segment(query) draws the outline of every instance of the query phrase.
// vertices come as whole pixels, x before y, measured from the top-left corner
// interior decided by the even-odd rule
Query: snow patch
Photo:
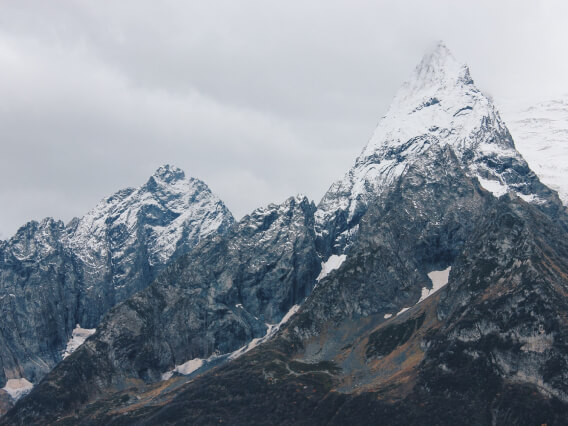
[[[14,401],[16,401],[23,396],[27,395],[32,389],[34,385],[25,378],[21,378],[17,379],[9,379],[3,389],[5,391],[11,396]]]
[[[443,270],[435,271],[431,271],[428,276],[432,282],[432,288],[428,289],[427,287],[423,287],[421,297],[417,304],[421,302],[438,291],[448,283],[449,275],[451,270],[451,266]]]
[[[478,176],[478,179],[482,187],[486,190],[494,194],[498,198],[504,195],[509,191],[508,187],[499,181],[495,180],[489,180]]]
[[[385,314],[384,317],[384,319],[388,319],[392,317],[394,315],[390,314]]]
[[[186,362],[185,363],[175,367],[173,371],[183,375],[188,375],[203,366],[204,360],[199,358],[195,358]]]
[[[176,373],[183,375],[189,375],[197,370],[203,366],[212,362],[223,356],[216,352],[207,359],[195,358],[190,360],[180,365],[176,365],[174,369],[170,371],[166,372],[161,375],[161,380],[168,380]]]
[[[293,315],[299,310],[300,306],[301,305],[293,305],[290,309],[284,316],[281,320],[277,327],[279,327],[286,323],[291,317]]]
[[[326,262],[322,262],[322,267],[321,271],[316,280],[318,282],[326,276],[332,271],[338,269],[346,259],[347,256],[345,254],[341,255],[334,255],[330,256]]]
[[[405,312],[411,308],[409,307],[405,307],[401,309],[396,315],[397,316]]]
[[[69,339],[66,348],[63,353],[63,360],[70,355],[80,346],[81,346],[88,337],[95,333],[96,329],[87,329],[81,328],[78,323],[73,331],[71,339]]]
[[[254,339],[246,345],[238,349],[229,355],[228,359],[233,360],[238,358],[242,355],[248,352],[256,347],[261,344],[271,339],[277,332],[299,309],[301,305],[293,305],[290,309],[283,317],[279,324],[266,324],[268,328],[266,333],[264,337]]]

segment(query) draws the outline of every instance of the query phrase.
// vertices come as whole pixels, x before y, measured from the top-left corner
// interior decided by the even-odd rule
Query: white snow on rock
[[[431,290],[426,287],[422,288],[421,296],[419,300],[416,304],[418,304],[427,298],[435,293],[443,287],[448,283],[449,275],[452,267],[449,267],[444,270],[436,271],[431,271],[428,276],[432,282],[432,286]],[[397,316],[405,312],[412,307],[404,307],[395,315]],[[391,314],[387,314],[383,317],[386,319],[391,317]]]
[[[568,207],[568,93],[555,99],[537,103],[530,102],[504,101],[501,110],[508,127],[513,137],[517,149],[527,161],[530,167],[538,176],[544,184],[557,191],[564,205]]]
[[[289,320],[293,315],[297,313],[300,307],[300,305],[293,305],[290,309],[283,317],[277,326],[279,328]]]
[[[227,357],[228,360],[232,360],[236,359],[263,343],[271,339],[281,327],[283,325],[299,310],[300,305],[293,305],[290,309],[283,317],[278,324],[267,324],[267,333],[262,337],[253,339],[247,344],[231,353],[225,354],[220,354],[216,353],[207,359],[195,358],[175,367],[173,370],[163,373],[161,377],[164,380],[168,380],[176,373],[184,375],[188,375],[199,369],[204,365],[222,357]]]
[[[341,255],[334,255],[330,256],[326,262],[322,262],[322,267],[321,271],[316,280],[318,282],[326,276],[332,271],[338,269],[346,259],[347,256],[345,254]]]
[[[493,180],[485,179],[481,177],[478,177],[479,182],[484,189],[494,194],[498,198],[501,196],[506,194],[509,190],[508,186],[497,180]]]
[[[176,365],[174,369],[170,371],[163,373],[161,377],[162,380],[167,380],[172,377],[175,372],[182,375],[189,375],[208,363],[210,363],[223,356],[218,353],[215,353],[206,359],[196,358],[190,360],[180,365]]]
[[[392,187],[396,181],[410,165],[424,158],[423,153],[432,146],[451,147],[468,174],[473,177],[482,177],[489,190],[501,193],[509,186],[519,195],[529,195],[533,193],[530,183],[519,184],[515,175],[493,164],[527,164],[516,150],[513,142],[491,99],[486,96],[474,85],[467,66],[457,61],[446,47],[440,43],[434,50],[423,58],[408,81],[402,85],[385,116],[381,119],[370,140],[346,175],[332,185],[321,201],[316,212],[316,231],[319,236],[327,233],[326,224],[335,222],[334,218],[346,215],[347,229],[334,236],[335,241],[349,241],[349,233],[372,199],[379,197]]]
[[[279,324],[266,324],[268,328],[266,333],[264,337],[254,339],[246,345],[240,348],[229,355],[228,359],[233,360],[248,352],[257,346],[271,339],[277,332],[299,309],[301,305],[293,305],[290,309],[284,316]]]
[[[66,348],[63,353],[63,360],[70,355],[80,346],[84,343],[87,338],[96,332],[96,329],[87,329],[81,328],[78,323],[72,333],[72,337],[68,341]]]
[[[449,267],[444,270],[436,271],[431,271],[428,276],[432,282],[432,288],[428,289],[427,287],[423,287],[421,297],[417,304],[421,302],[438,291],[448,283],[449,275],[452,267]]]
[[[214,232],[224,224],[232,222],[233,218],[222,203],[201,180],[193,178],[187,178],[181,169],[168,165],[164,165],[157,169],[147,183],[138,188],[130,188],[124,189],[101,201],[98,205],[79,220],[77,226],[68,237],[67,244],[94,273],[100,268],[101,260],[111,255],[114,263],[124,257],[128,247],[132,246],[138,237],[136,230],[140,220],[144,222],[150,265],[164,264],[175,251],[181,239],[196,242]],[[158,220],[162,216],[168,218],[163,224]],[[118,238],[110,239],[108,235],[118,235]]]
[[[32,389],[34,385],[25,378],[20,378],[16,379],[9,379],[3,389],[5,391],[11,396],[14,401],[16,401],[23,396],[27,395]]]
[[[203,365],[203,359],[196,358],[176,367],[174,371],[184,375],[188,375],[199,368]]]

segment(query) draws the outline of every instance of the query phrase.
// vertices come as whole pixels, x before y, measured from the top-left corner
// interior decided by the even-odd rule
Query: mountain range
[[[555,189],[544,185],[525,161],[492,101],[476,87],[467,66],[459,63],[442,43],[426,55],[401,89],[352,168],[331,187],[317,206],[302,195],[256,210],[237,222],[205,184],[168,165],[160,168],[143,187],[120,191],[102,202],[89,214],[66,225],[51,219],[26,225],[0,247],[1,360],[7,413],[0,424],[448,424],[563,424],[568,414],[568,214]]]

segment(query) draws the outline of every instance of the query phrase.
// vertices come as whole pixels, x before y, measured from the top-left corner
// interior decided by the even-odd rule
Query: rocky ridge
[[[162,166],[142,187],[122,190],[104,200],[82,218],[72,220],[66,227],[62,222],[47,218],[40,223],[31,222],[20,228],[15,236],[3,243],[0,249],[0,317],[0,388],[11,379],[25,379],[35,384],[61,360],[67,344],[78,324],[86,328],[95,328],[104,314],[114,305],[147,286],[169,261],[190,250],[201,240],[210,235],[226,232],[234,221],[229,211],[204,183],[194,178],[186,179],[182,170],[169,166]]]
[[[97,394],[93,405],[80,407],[94,396],[87,393],[101,378],[109,343],[143,352],[140,357],[154,367],[162,338],[160,333],[148,354],[142,341],[129,346],[124,330],[105,328],[59,366],[4,420],[21,424],[32,421],[54,422],[57,417],[71,423],[176,424],[186,422],[252,424],[286,424],[290,423],[343,424],[349,420],[362,423],[410,424],[420,421],[433,424],[452,424],[465,421],[477,424],[558,424],[568,412],[565,341],[567,337],[568,249],[565,230],[538,209],[511,193],[497,199],[464,170],[450,147],[433,147],[424,153],[428,161],[414,162],[379,203],[370,207],[360,224],[361,232],[344,263],[321,279],[312,294],[276,337],[233,361],[180,385],[175,377],[152,383],[146,380],[117,393]],[[114,309],[132,313],[118,318],[130,325],[152,324],[164,314],[136,317],[151,297],[126,302]],[[448,284],[424,299],[424,289],[432,288],[429,272],[451,267]],[[163,289],[184,273],[179,271],[161,277]],[[165,294],[180,294],[156,289],[157,283],[148,288],[156,301]],[[87,373],[89,381],[78,386],[83,394],[68,389]],[[53,393],[62,404],[54,411]],[[444,173],[430,173],[445,164]],[[100,337],[113,336],[107,343]],[[109,377],[120,377],[115,370]]]

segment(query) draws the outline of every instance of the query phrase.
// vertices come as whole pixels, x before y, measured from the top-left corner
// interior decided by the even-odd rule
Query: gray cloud
[[[457,57],[469,64],[478,85],[497,99],[543,98],[568,91],[568,58],[563,54],[568,36],[564,21],[568,7],[561,1],[399,1],[395,2],[345,1],[270,2],[264,1],[159,2],[143,1],[37,1],[3,2],[0,20],[0,127],[2,131],[0,165],[0,233],[6,238],[27,220],[51,216],[65,220],[83,214],[101,199],[122,187],[141,185],[161,163],[171,163],[204,180],[227,204],[237,217],[269,202],[278,202],[295,193],[305,193],[317,202],[329,185],[346,171],[364,145],[397,89],[423,54],[437,40],[444,39]]]

